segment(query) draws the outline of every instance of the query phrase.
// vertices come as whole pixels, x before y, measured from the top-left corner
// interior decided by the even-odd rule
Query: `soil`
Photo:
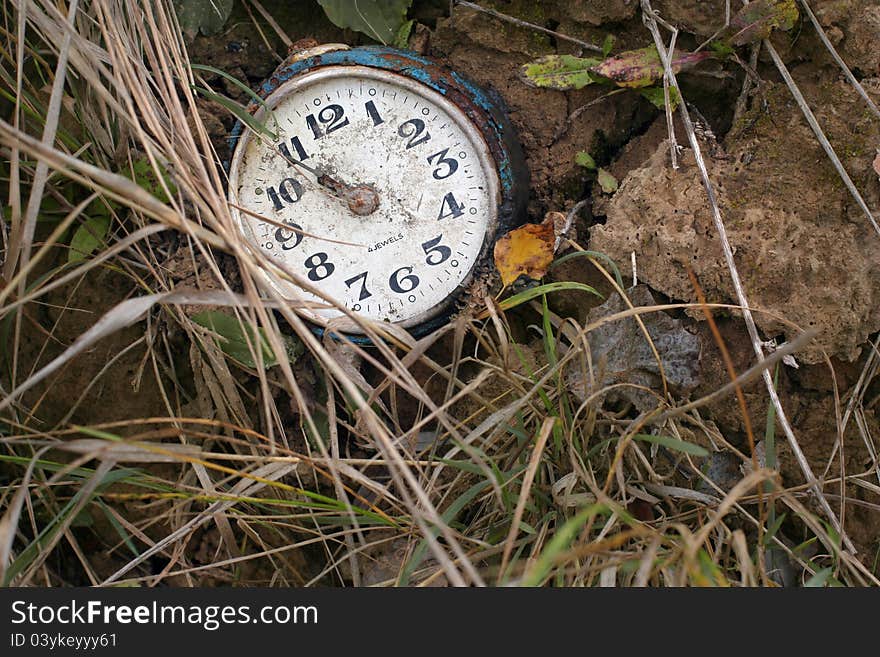
[[[766,55],[761,55],[757,72],[761,82],[743,115],[732,121],[744,74],[737,66],[714,64],[681,78],[684,95],[700,115],[704,152],[742,279],[764,338],[791,337],[799,327],[819,330],[816,340],[796,356],[801,368],[781,368],[779,391],[801,445],[816,473],[839,472],[839,455],[828,464],[837,437],[832,381],[843,396],[859,377],[869,341],[880,329],[880,239],[845,189]],[[415,31],[412,44],[501,96],[523,144],[531,177],[530,218],[537,223],[548,210],[567,210],[584,197],[592,202],[578,219],[575,238],[587,248],[608,254],[628,273],[631,253],[636,252],[639,281],[647,284],[659,300],[695,301],[687,271],[692,269],[710,302],[735,300],[699,175],[689,150],[682,152],[680,169],[671,169],[665,117],[638,93],[627,92],[599,101],[559,136],[573,111],[608,92],[596,87],[567,93],[526,87],[517,76],[520,65],[541,55],[579,52],[577,45],[458,6],[450,18],[446,2],[416,1],[413,13],[424,25]],[[73,423],[162,416],[168,412],[151,364],[145,364],[143,345],[120,353],[145,333],[142,324],[106,339],[24,400],[48,428],[66,419]],[[870,166],[880,142],[880,124],[845,81],[808,24],[773,39],[869,207],[880,208],[880,182]],[[650,40],[637,12],[638,0],[569,1],[494,0],[480,4],[598,45],[613,33],[615,51],[645,46]],[[255,88],[287,53],[280,39],[262,19],[267,45],[239,3],[221,35],[195,38],[189,49],[192,62],[215,66]],[[817,17],[876,102],[880,100],[880,9],[874,1],[812,1]],[[45,338],[34,334],[21,358],[29,364],[45,363],[118,301],[136,292],[128,279],[103,270],[75,287],[56,291],[56,303],[84,309],[62,313],[46,353],[37,354]],[[366,43],[363,36],[332,26],[315,3],[263,2],[292,42],[309,36],[321,42]],[[723,25],[724,0],[657,0],[654,4],[667,20],[681,28],[680,47],[696,46]],[[708,328],[694,313],[677,317],[701,343],[700,384],[691,396],[706,394],[729,381]],[[847,511],[846,526],[868,564],[878,545],[878,512],[856,505]],[[746,445],[742,415],[732,395],[709,406],[705,417],[740,446]],[[722,315],[717,320],[738,372],[748,368],[755,358],[739,317]],[[582,258],[554,268],[551,278],[586,282],[607,296],[611,286]],[[226,137],[235,119],[205,100],[203,114],[221,159],[227,156]],[[587,151],[621,183],[615,195],[603,194],[595,183],[595,174],[573,163],[577,151]],[[861,472],[872,464],[852,420],[844,438],[846,471]],[[583,294],[551,298],[555,312],[582,321],[599,302]],[[193,564],[210,562],[221,540],[211,525],[190,539]],[[746,401],[752,425],[763,435],[768,407],[761,382],[746,387]],[[780,438],[782,478],[800,484],[803,476]],[[206,72],[207,79],[231,97],[245,102],[244,91]],[[95,381],[71,415],[71,390],[83,390],[82,382]],[[846,493],[871,504],[880,502],[878,495],[856,487]],[[273,573],[267,560],[265,570],[248,573],[255,581],[270,583]],[[149,515],[148,509],[131,505],[124,509],[130,521]],[[49,306],[39,324],[53,326],[56,316]],[[871,407],[866,410],[871,435],[879,429]],[[393,565],[370,575],[377,581],[391,576]],[[209,575],[188,580],[200,584],[222,583]],[[418,410],[403,408],[401,418],[415,418]],[[680,124],[675,128],[680,142],[687,143]],[[185,271],[176,273],[178,280],[193,280]],[[103,370],[113,353],[120,357]],[[488,390],[488,400],[503,391]],[[148,532],[161,537],[162,526]],[[825,359],[835,367],[832,379]]]

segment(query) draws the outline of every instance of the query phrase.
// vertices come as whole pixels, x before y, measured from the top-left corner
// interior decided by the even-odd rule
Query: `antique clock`
[[[473,287],[474,279],[490,271],[494,240],[523,221],[529,185],[518,139],[497,97],[426,57],[390,48],[328,45],[297,53],[276,70],[259,91],[264,103],[253,106],[254,120],[266,128],[264,133],[238,124],[232,134],[233,153],[229,167],[229,198],[231,210],[250,248],[261,250],[281,266],[265,270],[261,283],[288,297],[313,302],[304,314],[316,326],[356,335],[364,331],[345,311],[372,320],[398,324],[418,337],[446,322]],[[326,295],[327,300],[304,290],[287,271]]]

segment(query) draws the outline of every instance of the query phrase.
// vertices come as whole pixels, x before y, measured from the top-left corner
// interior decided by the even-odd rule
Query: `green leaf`
[[[826,567],[813,575],[809,580],[804,583],[804,587],[809,587],[811,588],[816,587],[820,588],[825,586],[830,580],[833,580],[832,574],[834,570],[830,567]]]
[[[386,45],[395,41],[406,19],[406,14],[413,0],[317,0],[322,7],[329,20],[340,28],[358,31]]]
[[[636,434],[633,439],[663,446],[669,449],[689,454],[700,457],[705,457],[709,455],[708,450],[698,445],[667,436],[662,436],[643,434]]]
[[[734,48],[728,44],[721,41],[714,41],[708,45],[710,49],[719,59],[725,59],[735,52]]]
[[[602,47],[602,52],[604,57],[607,57],[610,53],[616,40],[616,38],[613,34],[609,33],[603,42]]]
[[[143,189],[155,197],[163,203],[168,203],[170,199],[169,192],[172,196],[178,190],[166,170],[160,168],[161,181],[149,160],[145,155],[133,162],[131,172],[122,172],[129,177]],[[165,192],[167,187],[168,193]]]
[[[408,20],[401,25],[395,37],[393,44],[394,47],[403,49],[407,48],[409,40],[415,21],[413,20]]]
[[[700,548],[697,555],[700,567],[700,574],[706,579],[697,582],[702,586],[728,587],[729,583],[718,565],[714,562],[705,549]]]
[[[580,89],[596,81],[591,69],[600,63],[598,59],[586,58],[581,58],[569,55],[549,55],[523,65],[520,70],[521,79],[531,86],[561,90],[567,90]]]
[[[256,368],[258,364],[247,342],[255,346],[256,341],[253,327],[242,323],[235,317],[220,311],[206,311],[192,316],[193,321],[215,333],[219,339],[218,344],[222,351],[228,356],[248,367]],[[263,364],[265,368],[270,367],[278,362],[267,340],[263,330],[259,329],[259,345],[262,350]],[[295,361],[302,352],[302,345],[291,336],[284,336],[286,355],[291,362]]]
[[[575,163],[580,166],[582,166],[590,170],[594,170],[597,168],[594,160],[592,156],[588,153],[584,151],[579,151],[575,157]]]
[[[71,240],[68,256],[68,263],[78,262],[86,258],[96,249],[102,245],[109,231],[111,220],[109,213],[102,213],[93,215],[77,228]]]
[[[641,95],[651,102],[654,106],[661,110],[665,109],[665,96],[663,86],[646,87],[640,91]],[[678,106],[681,98],[677,88],[670,86],[669,93],[671,108],[674,111]]]
[[[204,35],[208,36],[218,33],[223,27],[233,8],[233,0],[171,0],[182,30],[193,37],[200,31]]]
[[[618,188],[618,182],[614,176],[606,170],[601,167],[598,171],[598,175],[597,180],[603,192],[607,194],[613,194]]]

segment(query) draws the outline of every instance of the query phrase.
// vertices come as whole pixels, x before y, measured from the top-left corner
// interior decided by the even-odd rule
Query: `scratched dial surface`
[[[249,133],[238,146],[230,170],[230,195],[233,211],[250,243],[352,312],[377,320],[412,326],[436,315],[451,295],[468,282],[485,242],[496,226],[499,183],[493,160],[479,131],[459,108],[440,94],[408,78],[365,66],[328,67],[286,82],[267,99],[265,110],[257,115],[278,139]],[[311,311],[316,318],[333,319],[344,313],[279,276],[269,276],[269,282],[286,297],[322,303]],[[369,208],[355,207],[345,192],[356,188],[367,191]]]

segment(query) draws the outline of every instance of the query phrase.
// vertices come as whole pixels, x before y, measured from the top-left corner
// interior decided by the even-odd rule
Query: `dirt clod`
[[[867,336],[880,328],[880,254],[876,247],[878,236],[853,201],[783,85],[764,84],[763,100],[733,129],[725,145],[727,151],[707,160],[738,269],[758,324],[768,338],[781,334],[794,335],[798,327],[819,329],[819,337],[797,357],[807,363],[821,362],[823,350],[849,361],[857,357]],[[697,301],[686,270],[693,269],[710,302],[736,302],[706,196],[692,154],[686,153],[679,171],[671,170],[667,147],[662,145],[645,165],[629,174],[606,208],[608,222],[591,229],[591,247],[625,263],[635,251],[641,279],[674,299]],[[816,113],[855,181],[876,208],[880,186],[870,167],[872,153],[863,152],[866,143],[878,143],[880,129],[845,82],[817,83],[813,76],[802,76],[798,83],[817,106]]]

